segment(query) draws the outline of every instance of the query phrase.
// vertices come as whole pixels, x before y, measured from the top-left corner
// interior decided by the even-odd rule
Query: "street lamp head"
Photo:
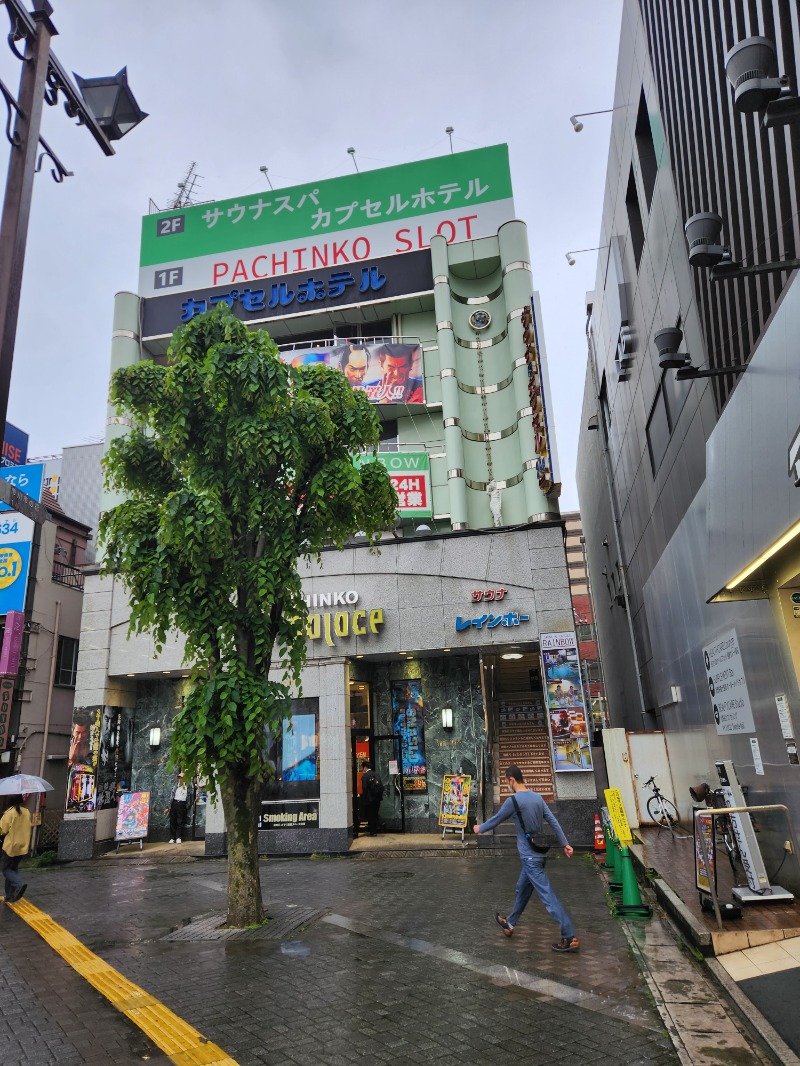
[[[84,79],[75,74],[75,80],[87,106],[110,141],[119,140],[148,116],[139,107],[128,85],[127,76],[127,68],[123,68],[115,77]]]

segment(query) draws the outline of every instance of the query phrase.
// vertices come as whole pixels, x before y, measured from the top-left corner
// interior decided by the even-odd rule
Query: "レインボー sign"
[[[146,216],[142,223],[139,293],[144,296],[247,283],[309,270],[341,268],[373,258],[424,249],[436,233],[452,243],[496,235],[499,226],[515,217],[506,144],[491,147],[225,200]]]

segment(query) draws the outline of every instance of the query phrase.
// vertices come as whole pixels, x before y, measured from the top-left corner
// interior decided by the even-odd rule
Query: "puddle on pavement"
[[[281,953],[285,955],[296,956],[307,956],[311,954],[311,948],[301,941],[288,941],[281,943],[280,948]]]

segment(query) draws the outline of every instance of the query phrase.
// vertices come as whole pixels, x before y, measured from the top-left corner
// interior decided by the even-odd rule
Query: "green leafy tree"
[[[306,657],[305,630],[307,614],[297,567],[298,558],[314,558],[326,544],[341,547],[358,530],[372,540],[393,523],[398,500],[384,467],[375,460],[355,468],[351,455],[378,446],[380,420],[363,392],[353,391],[342,373],[323,365],[293,368],[281,361],[276,345],[265,331],[250,332],[223,303],[175,332],[166,367],[146,360],[115,372],[111,386],[112,402],[133,420],[133,432],[113,441],[105,458],[106,484],[126,497],[100,520],[106,573],[120,577],[130,597],[130,632],[153,634],[159,651],[170,629],[184,633],[190,674],[187,694],[176,718],[171,757],[175,764],[191,769],[219,786],[228,836],[228,921],[238,927],[263,919],[256,836],[261,787],[267,773],[266,742],[288,712],[290,693],[299,691],[300,673]]]

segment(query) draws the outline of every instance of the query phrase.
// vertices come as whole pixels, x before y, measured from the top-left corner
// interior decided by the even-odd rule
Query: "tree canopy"
[[[342,373],[323,365],[295,368],[284,363],[266,331],[251,331],[222,303],[175,332],[165,366],[147,360],[118,370],[112,378],[111,399],[132,421],[132,432],[113,440],[104,459],[107,485],[126,499],[101,517],[106,572],[120,577],[130,597],[130,631],[152,633],[159,650],[173,628],[184,634],[191,681],[173,733],[172,761],[221,786],[232,863],[232,837],[249,830],[257,875],[254,826],[257,789],[266,772],[265,737],[285,716],[291,691],[298,691],[304,658],[306,609],[297,564],[300,557],[316,557],[325,546],[342,547],[357,530],[372,540],[394,523],[397,500],[385,469],[377,460],[354,466],[353,454],[378,447],[380,419],[363,392],[353,390]],[[234,905],[229,891],[229,916],[258,920]],[[269,677],[272,662],[280,663],[279,673]]]

